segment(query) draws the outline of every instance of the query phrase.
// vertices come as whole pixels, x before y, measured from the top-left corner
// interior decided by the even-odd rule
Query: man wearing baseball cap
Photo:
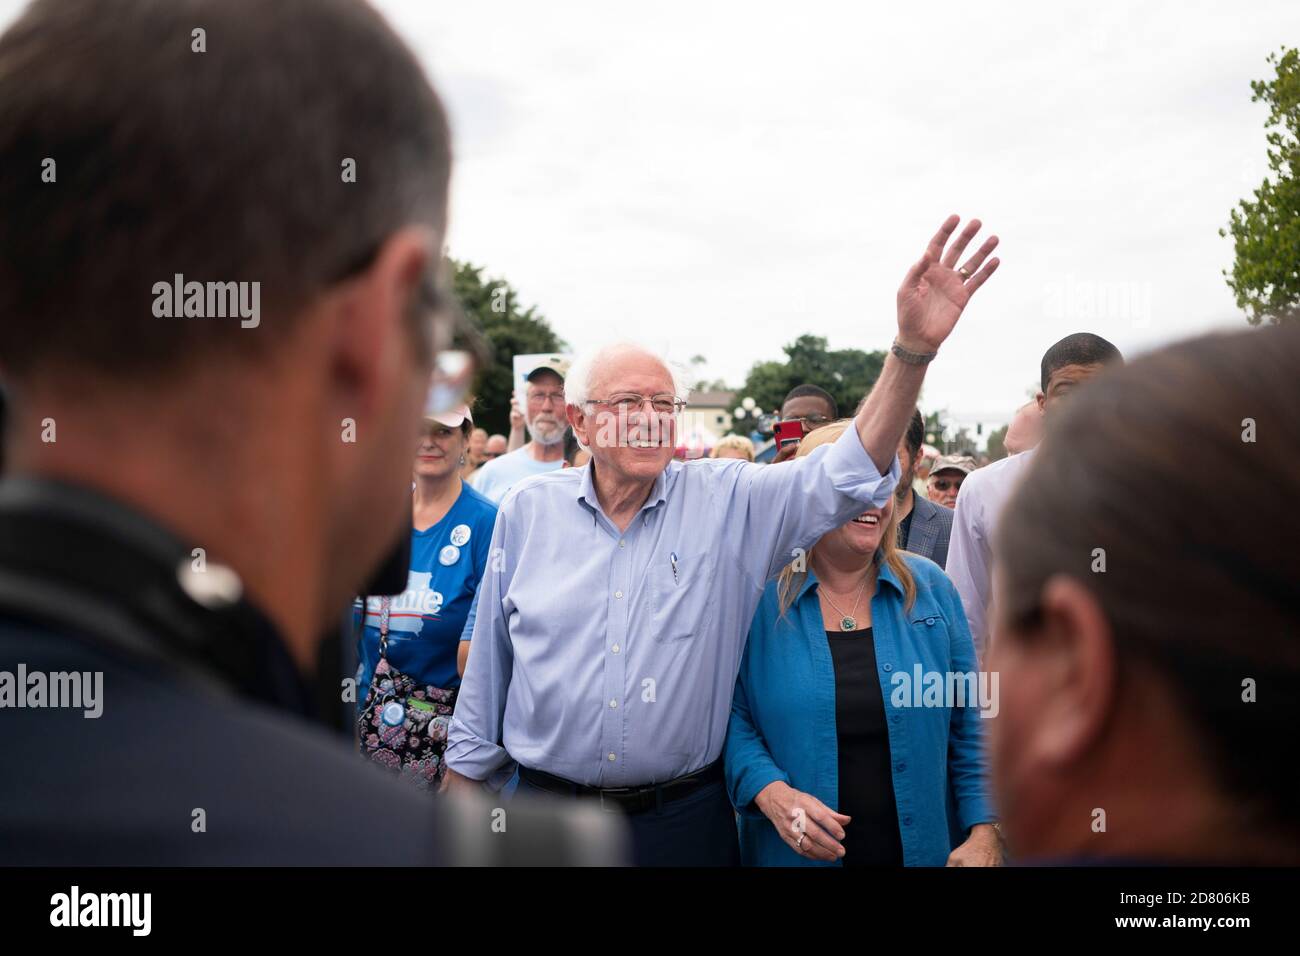
[[[927,486],[927,496],[932,502],[951,509],[956,507],[959,489],[966,476],[975,470],[977,466],[973,458],[968,456],[946,455],[937,459],[931,469]]]
[[[525,376],[524,406],[523,411],[525,424],[531,440],[518,449],[486,463],[474,476],[474,488],[493,502],[499,502],[513,485],[531,476],[561,469],[564,464],[564,440],[567,427],[564,392],[564,381],[570,362],[559,356],[547,356]]]

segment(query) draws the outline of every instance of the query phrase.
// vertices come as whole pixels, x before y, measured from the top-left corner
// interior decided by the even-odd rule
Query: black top
[[[891,760],[884,704],[878,673],[872,628],[846,632],[826,631],[835,671],[839,790],[838,811],[853,818],[846,828],[844,866],[903,866],[903,858],[891,770]]]
[[[911,528],[912,520],[916,510],[914,505],[905,518],[903,518],[898,527],[898,547],[906,550]]]

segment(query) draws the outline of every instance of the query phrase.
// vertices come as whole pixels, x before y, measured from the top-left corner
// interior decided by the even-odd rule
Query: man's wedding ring
[[[957,271],[961,277],[965,280],[969,280],[972,274],[969,270],[964,267],[960,267]]]

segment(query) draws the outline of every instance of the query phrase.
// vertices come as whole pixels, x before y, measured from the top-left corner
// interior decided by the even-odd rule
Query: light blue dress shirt
[[[897,458],[885,477],[879,474],[852,427],[835,442],[778,466],[723,459],[670,463],[626,532],[620,533],[598,504],[590,465],[527,479],[502,500],[479,598],[471,650],[447,744],[446,763],[463,776],[498,783],[509,777],[513,761],[584,785],[614,788],[665,782],[718,760],[725,740],[735,683],[749,627],[766,582],[826,533],[868,507],[883,506],[899,478]]]

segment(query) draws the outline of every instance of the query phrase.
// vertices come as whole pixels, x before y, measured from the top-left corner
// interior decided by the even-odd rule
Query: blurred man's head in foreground
[[[1285,524],[1300,484],[1295,472],[1263,467],[1293,454],[1300,432],[1295,384],[1300,378],[1300,326],[1201,338],[1173,346],[1111,371],[1072,400],[1048,430],[1022,485],[1005,510],[995,548],[995,627],[987,667],[1000,673],[1001,701],[991,740],[995,787],[1013,852],[1023,858],[1093,858],[1230,862],[1300,862],[1300,752],[1295,731],[1300,724],[1300,551],[1266,514],[1272,508]]]
[[[14,402],[12,470],[91,484],[147,512],[231,564],[286,631],[315,632],[366,579],[409,523],[409,468],[434,361],[438,300],[432,280],[445,232],[450,146],[445,112],[411,52],[373,9],[358,0],[116,0],[36,0],[0,39],[0,152],[7,169],[0,182],[0,355]],[[273,592],[274,541],[297,542],[305,575],[298,590]],[[40,441],[41,421],[57,422],[57,442]]]

